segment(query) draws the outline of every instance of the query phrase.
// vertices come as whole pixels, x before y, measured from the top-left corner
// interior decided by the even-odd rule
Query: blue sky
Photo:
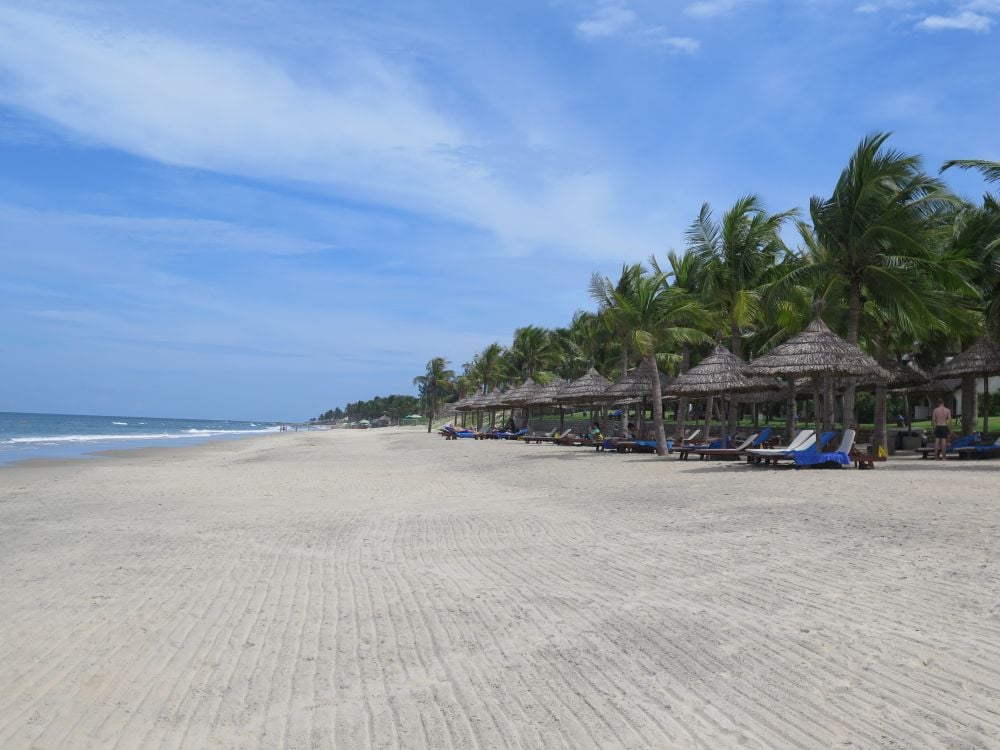
[[[923,155],[930,170],[950,158],[1000,158],[1000,0],[756,0],[467,2],[425,1],[346,3],[315,0],[141,3],[0,0],[0,344],[5,366],[0,385],[0,410],[271,419],[303,418],[372,395],[407,391],[429,357],[443,354],[458,366],[491,341],[507,342],[519,324],[561,325],[586,306],[589,275],[683,247],[683,232],[705,200],[721,211],[743,193],[757,192],[773,210],[806,206],[810,196],[827,194],[857,141],[874,130],[892,130],[894,147]],[[985,188],[974,176],[948,173],[948,183],[973,199]]]

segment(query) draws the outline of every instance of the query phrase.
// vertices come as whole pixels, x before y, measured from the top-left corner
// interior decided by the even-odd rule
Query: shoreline
[[[12,467],[0,479],[0,746],[382,747],[386,746],[673,747],[987,746],[1000,745],[1000,719],[992,708],[1000,694],[1000,562],[996,464],[892,460],[873,471],[778,471],[495,441],[446,441],[408,427],[276,434],[284,440],[224,440],[201,445],[114,451],[103,460]]]

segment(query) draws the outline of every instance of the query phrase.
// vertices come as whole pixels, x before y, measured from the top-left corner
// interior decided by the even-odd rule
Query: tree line
[[[807,326],[819,301],[829,327],[886,365],[906,355],[929,370],[982,335],[1000,333],[1000,196],[987,192],[979,203],[963,199],[950,190],[939,175],[951,168],[978,170],[989,183],[1000,182],[1000,162],[962,160],[945,163],[936,175],[926,171],[920,157],[890,148],[887,133],[876,133],[860,141],[829,195],[810,199],[808,208],[769,212],[758,195],[743,196],[719,215],[707,202],[687,228],[685,249],[624,266],[616,279],[594,274],[588,292],[597,309],[577,311],[568,325],[551,329],[530,325],[515,329],[510,346],[490,343],[454,372],[443,357],[432,358],[416,381],[430,415],[436,414],[441,401],[520,382],[579,377],[591,366],[613,381],[642,360],[670,373],[687,371],[719,341],[743,359],[756,357]],[[886,388],[874,392],[875,446],[886,444]],[[856,386],[846,380],[842,400],[843,422],[855,423]],[[976,384],[968,379],[963,388],[963,414],[975,419]],[[664,445],[662,418],[654,398],[654,421],[659,445]],[[677,413],[687,413],[683,399]]]
[[[337,421],[347,418],[351,421],[358,421],[364,419],[372,421],[384,415],[397,421],[408,415],[422,412],[421,398],[410,395],[375,396],[371,399],[347,404],[344,408],[338,407],[328,410],[311,421],[330,422]]]

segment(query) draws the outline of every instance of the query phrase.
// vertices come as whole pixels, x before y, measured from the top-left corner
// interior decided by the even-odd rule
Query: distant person
[[[935,442],[934,447],[936,460],[944,460],[946,455],[948,438],[950,433],[950,425],[952,418],[952,413],[944,404],[944,400],[939,398],[937,407],[933,410],[932,415],[933,434]]]
[[[594,422],[588,436],[591,440],[596,442],[603,441],[603,437],[602,432],[600,426],[597,422]]]
[[[628,422],[625,436],[627,440],[635,440],[638,438],[636,425],[632,422]]]
[[[516,421],[511,417],[508,422],[506,426],[506,430],[510,433],[515,433],[517,430]]]

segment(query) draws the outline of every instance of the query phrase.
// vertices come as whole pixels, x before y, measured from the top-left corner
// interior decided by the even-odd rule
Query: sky
[[[1000,0],[509,0],[505,2],[281,0],[139,2],[0,0],[0,411],[297,420],[370,396],[416,392],[411,382],[433,356],[445,356],[456,370],[492,341],[509,343],[515,327],[567,325],[575,310],[589,308],[588,281],[595,271],[615,278],[623,265],[684,248],[684,231],[706,201],[720,213],[742,195],[756,192],[771,211],[807,206],[811,195],[828,195],[856,144],[869,132],[892,131],[891,147],[922,155],[930,172],[951,158],[1000,159]],[[945,174],[952,188],[974,200],[986,189],[975,175]]]

